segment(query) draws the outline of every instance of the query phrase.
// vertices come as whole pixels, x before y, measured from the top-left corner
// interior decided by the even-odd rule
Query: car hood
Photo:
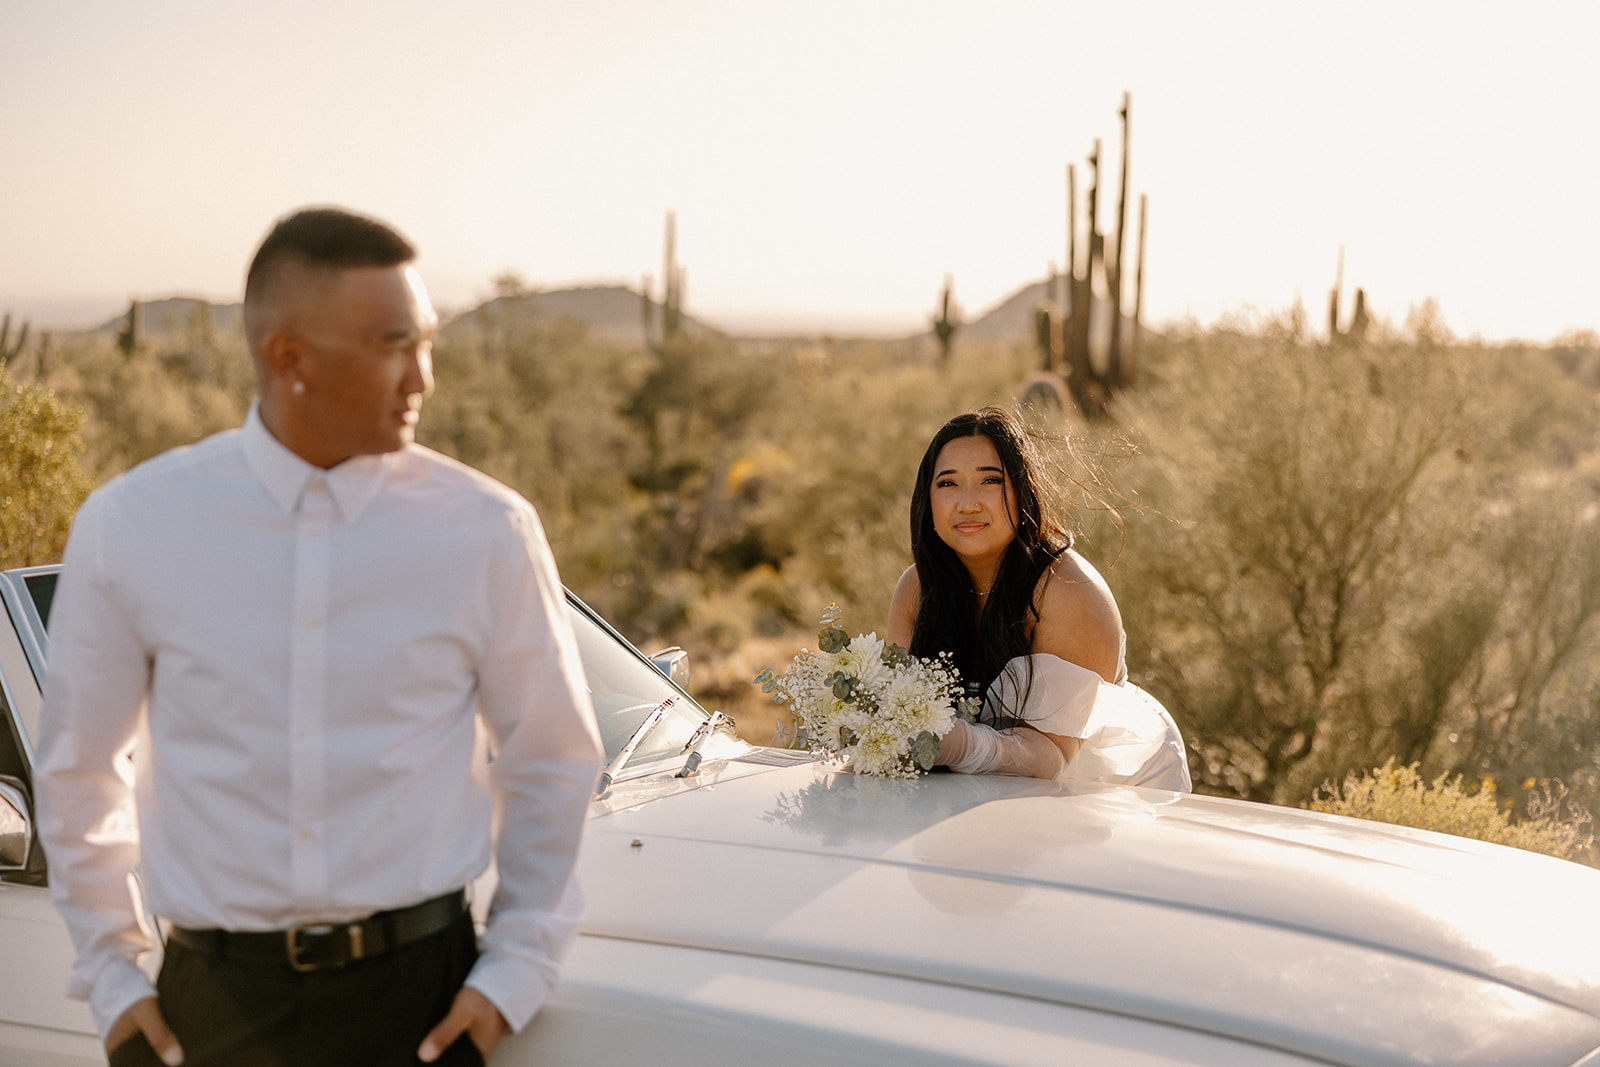
[[[815,762],[773,769],[735,760],[713,765],[699,780],[627,784],[594,811],[584,848],[585,934],[771,956],[996,991],[1168,1022],[1341,1063],[1571,1064],[1600,1045],[1600,872],[1560,860],[1457,838],[1285,808],[1127,787],[939,774],[908,782],[863,778]]]

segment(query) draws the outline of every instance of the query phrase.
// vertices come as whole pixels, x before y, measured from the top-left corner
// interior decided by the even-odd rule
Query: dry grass
[[[1430,781],[1420,776],[1417,764],[1398,767],[1392,759],[1364,774],[1347,776],[1342,783],[1326,782],[1307,805],[1313,810],[1451,834],[1534,851],[1564,859],[1594,861],[1593,817],[1571,806],[1566,788],[1558,781],[1529,779],[1523,783],[1529,815],[1521,819],[1514,818],[1512,802],[1501,798],[1493,778],[1485,778],[1474,785],[1464,785],[1461,776],[1440,775]]]

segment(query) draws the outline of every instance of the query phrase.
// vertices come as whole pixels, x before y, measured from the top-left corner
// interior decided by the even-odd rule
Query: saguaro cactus
[[[652,280],[647,273],[643,280],[641,295],[646,342],[658,350],[682,331],[683,303],[686,275],[686,270],[675,262],[675,212],[667,211],[665,225],[663,263],[663,293],[659,306],[660,312],[658,324],[657,304],[652,298]]]
[[[1132,337],[1125,354],[1123,342],[1127,214],[1131,95],[1125,92],[1120,113],[1123,148],[1114,234],[1108,255],[1106,236],[1098,228],[1101,169],[1101,143],[1097,138],[1089,158],[1089,184],[1082,246],[1078,239],[1079,224],[1075,166],[1067,167],[1068,203],[1067,295],[1061,317],[1060,363],[1064,365],[1067,385],[1077,407],[1087,418],[1103,417],[1113,396],[1134,383],[1142,301],[1146,211],[1147,200],[1140,195],[1140,228],[1135,276],[1136,288]],[[1091,354],[1096,274],[1106,285],[1110,317],[1104,365],[1098,367]],[[1047,343],[1043,316],[1039,317],[1041,344]]]
[[[1138,366],[1138,354],[1142,330],[1142,310],[1144,283],[1145,241],[1147,230],[1147,194],[1141,193],[1139,201],[1139,235],[1136,260],[1134,309],[1132,321],[1132,331],[1129,347],[1124,366],[1124,371],[1130,383],[1136,378]]]
[[[1059,309],[1064,306],[1064,301],[1056,301],[1055,290],[1058,277],[1055,262],[1048,264],[1044,293],[1034,309],[1034,334],[1041,360],[1040,369],[1045,372],[1051,372],[1059,362],[1061,317]],[[1067,282],[1066,276],[1060,276],[1064,287]]]
[[[131,299],[126,320],[117,337],[117,343],[126,358],[130,359],[138,349],[142,332],[142,310],[140,302],[136,299]]]
[[[1110,291],[1110,308],[1111,316],[1107,371],[1107,385],[1112,390],[1119,390],[1125,387],[1121,342],[1122,328],[1123,267],[1124,259],[1128,182],[1130,94],[1125,91],[1120,112],[1123,146],[1117,209],[1114,255],[1106,267],[1107,284]]]
[[[1351,319],[1347,328],[1341,330],[1339,326],[1344,267],[1344,246],[1340,245],[1335,285],[1330,293],[1329,306],[1329,343],[1333,345],[1359,343],[1363,341],[1371,321],[1370,315],[1366,308],[1365,291],[1359,287],[1354,291]]]
[[[961,325],[960,314],[953,301],[953,281],[951,275],[946,274],[942,290],[939,315],[930,317],[935,334],[940,346],[940,368],[947,368],[950,360],[954,336]]]
[[[15,338],[11,337],[12,316],[8,311],[0,322],[0,370],[5,367],[20,354],[26,343],[30,323],[23,321]]]

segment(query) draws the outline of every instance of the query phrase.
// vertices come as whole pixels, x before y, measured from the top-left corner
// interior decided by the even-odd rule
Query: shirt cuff
[[[134,1004],[140,1000],[156,996],[156,992],[148,976],[131,960],[119,959],[107,965],[96,978],[87,998],[97,1028],[103,1042],[114,1023]]]
[[[490,1000],[500,1012],[514,1033],[522,1030],[548,998],[556,983],[557,969],[553,961],[523,961],[488,952],[478,960],[465,982]]]

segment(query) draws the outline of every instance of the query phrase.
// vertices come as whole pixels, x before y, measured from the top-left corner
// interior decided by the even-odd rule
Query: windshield
[[[58,576],[57,571],[28,573],[24,577],[24,583],[42,623],[48,624],[51,606]]]
[[[707,713],[621,638],[570,598],[568,612],[586,673],[607,761],[614,759],[631,736],[656,707],[669,699],[674,701],[666,714],[640,743],[628,761],[628,766],[641,766],[659,760],[678,757]]]

